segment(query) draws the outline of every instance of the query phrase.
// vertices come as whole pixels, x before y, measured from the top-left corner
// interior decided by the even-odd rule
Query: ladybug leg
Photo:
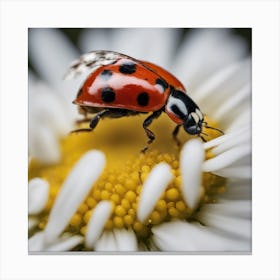
[[[173,131],[172,134],[173,138],[179,148],[181,145],[181,143],[177,137],[179,130],[181,126],[182,125],[177,125]]]
[[[97,125],[100,119],[106,116],[106,115],[110,115],[111,113],[109,109],[104,109],[106,110],[101,111],[94,116],[90,121],[90,128],[84,128],[78,129],[71,131],[71,133],[82,132],[89,132],[93,130]]]
[[[148,144],[149,145],[154,141],[155,137],[154,133],[150,130],[149,131],[148,127],[152,122],[152,121],[160,116],[163,110],[164,109],[160,109],[160,110],[154,112],[144,120],[143,125],[144,131],[145,129],[146,134],[149,139],[147,142],[147,145],[140,151],[144,153],[148,148]]]
[[[111,113],[109,109],[104,109],[104,110],[98,113],[92,118],[90,122],[90,126],[91,130],[95,128],[97,125],[100,119],[104,117],[109,116]]]

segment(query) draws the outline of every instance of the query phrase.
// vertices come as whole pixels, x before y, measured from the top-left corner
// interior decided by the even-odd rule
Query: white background
[[[273,1],[157,1],[26,1],[11,1],[1,1],[1,170],[1,264],[1,279],[263,279],[280,279],[279,238],[279,204],[279,93],[279,33],[279,1]],[[27,248],[27,123],[27,47],[27,27],[253,27],[253,33],[253,248],[253,254],[248,256],[228,255],[174,255],[96,256],[66,255],[29,256]]]

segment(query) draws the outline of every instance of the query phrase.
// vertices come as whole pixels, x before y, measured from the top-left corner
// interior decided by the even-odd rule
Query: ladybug
[[[202,127],[211,128],[223,132],[217,129],[207,126],[202,112],[193,100],[186,94],[186,90],[182,83],[174,76],[164,69],[150,62],[142,61],[117,52],[100,50],[102,51],[95,51],[82,55],[79,60],[73,62],[66,77],[69,78],[77,75],[87,70],[92,70],[78,92],[77,96],[73,103],[79,106],[79,112],[85,115],[85,119],[81,121],[90,121],[89,128],[76,129],[74,132],[86,131],[90,131],[94,129],[102,118],[116,118],[140,114],[151,113],[143,122],[143,127],[149,140],[147,144],[153,143],[155,137],[154,133],[148,128],[150,124],[164,112],[177,124],[173,132],[173,137],[179,145],[177,135],[181,126],[189,135],[198,135],[204,142]],[[95,113],[94,117],[91,120],[86,117],[87,113]],[[146,150],[148,146],[146,146],[142,151]]]

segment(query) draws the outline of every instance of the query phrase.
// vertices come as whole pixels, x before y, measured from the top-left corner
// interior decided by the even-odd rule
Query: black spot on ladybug
[[[156,79],[156,84],[157,84],[163,87],[164,91],[168,88],[168,85],[166,81],[160,78]]]
[[[108,103],[113,102],[115,99],[115,93],[113,89],[109,87],[104,87],[106,88],[103,88],[101,93],[101,97],[103,101],[103,102]]]
[[[100,75],[101,77],[104,81],[108,81],[111,77],[113,73],[112,72],[112,71],[106,69],[102,71]]]
[[[132,74],[136,72],[136,64],[134,63],[126,63],[122,64],[119,68],[119,71],[124,74]]]
[[[148,93],[144,92],[140,93],[137,97],[137,102],[139,106],[147,106],[149,102],[149,97]]]

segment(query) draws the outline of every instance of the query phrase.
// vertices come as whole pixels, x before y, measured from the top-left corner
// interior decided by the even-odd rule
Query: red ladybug
[[[84,131],[90,131],[95,128],[101,118],[109,117],[116,118],[144,113],[153,112],[143,121],[143,127],[149,139],[148,144],[152,143],[155,138],[154,134],[148,127],[154,119],[158,118],[163,111],[177,124],[173,132],[174,139],[178,142],[176,137],[182,125],[187,133],[200,136],[204,142],[202,135],[202,126],[210,128],[204,120],[203,114],[193,100],[186,94],[186,90],[181,82],[170,73],[164,69],[152,63],[135,59],[126,55],[111,51],[94,51],[84,55],[78,60],[73,63],[69,70],[68,77],[76,75],[90,69],[92,71],[86,79],[73,102],[79,106],[79,111],[86,116],[87,113],[96,113],[94,117],[90,120],[90,128],[74,130],[75,132]],[[143,150],[147,150],[146,146]]]

